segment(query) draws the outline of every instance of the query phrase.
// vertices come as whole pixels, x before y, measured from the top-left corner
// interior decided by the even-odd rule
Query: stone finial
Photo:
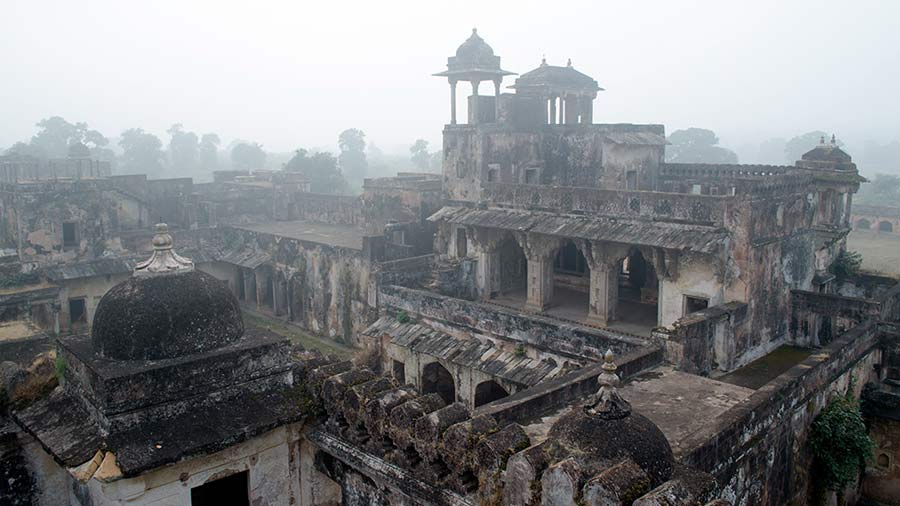
[[[135,268],[133,273],[135,277],[153,276],[191,272],[194,270],[194,265],[191,259],[185,258],[178,255],[173,248],[173,238],[168,232],[167,224],[162,223],[155,225],[156,233],[153,238],[152,242],[154,249],[151,257],[147,260],[138,264]]]
[[[631,406],[619,393],[617,388],[620,382],[620,377],[616,374],[617,368],[612,350],[608,350],[604,356],[603,372],[598,376],[599,390],[584,408],[585,412],[589,415],[611,420],[625,418],[631,414]]]
[[[570,57],[567,61],[567,67],[571,68],[572,66],[572,61]]]
[[[541,66],[545,66],[547,65],[546,56],[545,54],[542,55]]]
[[[823,134],[820,138],[820,144],[824,145],[825,143],[825,137]]]
[[[830,143],[831,143],[832,146],[836,145],[836,138],[835,134],[832,134]]]

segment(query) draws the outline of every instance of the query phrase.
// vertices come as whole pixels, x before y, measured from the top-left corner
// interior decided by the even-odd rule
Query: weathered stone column
[[[588,321],[595,324],[605,326],[616,318],[618,298],[618,258],[614,252],[605,250],[600,243],[584,240],[580,240],[575,242],[584,256],[590,269],[590,283],[588,317]]]
[[[495,231],[476,227],[470,237],[476,248],[478,262],[476,276],[476,282],[480,293],[483,299],[488,300],[500,289],[500,258],[499,247],[502,240],[502,235]]]
[[[554,276],[553,259],[560,246],[559,239],[535,234],[524,234],[520,243],[523,248],[527,261],[527,293],[526,308],[533,310],[542,311],[549,307],[553,299],[554,285]]]
[[[499,124],[500,120],[500,99],[501,89],[500,91],[501,84],[501,80],[499,79],[494,80],[495,94],[495,117],[494,122]]]
[[[481,81],[472,81],[473,98],[472,107],[472,124],[479,124],[479,115],[478,117],[479,107],[478,103],[479,101],[478,89]]]
[[[451,79],[450,83],[451,97],[450,96],[451,102],[451,125],[457,124],[456,107],[456,89],[457,81]]]

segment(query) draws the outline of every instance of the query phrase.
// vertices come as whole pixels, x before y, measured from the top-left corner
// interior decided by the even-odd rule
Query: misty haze
[[[900,4],[882,1],[498,2],[131,2],[10,1],[0,18],[0,103],[5,121],[0,126],[0,506],[406,506],[754,506],[900,506],[900,31]]]

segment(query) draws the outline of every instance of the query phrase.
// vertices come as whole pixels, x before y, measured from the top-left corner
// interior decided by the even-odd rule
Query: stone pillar
[[[538,311],[542,311],[549,307],[553,299],[554,287],[554,276],[553,259],[559,248],[559,240],[551,237],[534,234],[525,234],[521,243],[527,259],[527,293],[526,308]]]
[[[256,275],[254,271],[241,267],[243,269],[244,297],[244,302],[256,308],[258,299],[257,298],[255,277]]]
[[[589,296],[588,321],[594,324],[605,326],[616,318],[618,298],[618,257],[615,252],[607,250],[601,243],[584,240],[577,240],[576,244],[584,256],[590,269],[590,287]]]
[[[481,81],[477,81],[472,81],[473,99],[472,106],[473,104],[472,117],[473,121],[471,122],[474,124],[479,124],[479,115],[478,117],[479,109],[478,103],[479,101],[478,89]]]
[[[550,100],[550,113],[549,124],[552,124],[551,125],[556,123],[556,97],[551,97]]]
[[[257,308],[261,307],[265,298],[264,294],[265,290],[265,278],[260,276],[259,269],[254,270],[255,286],[256,287],[255,294],[255,304]]]
[[[598,264],[590,266],[590,292],[588,316],[589,322],[604,326],[615,319],[618,299],[618,272],[617,265],[603,262]]]
[[[483,299],[488,300],[492,298],[493,294],[499,291],[500,285],[500,256],[499,247],[502,241],[502,235],[487,229],[474,228],[470,238],[477,249],[477,263],[476,282],[480,293]]]
[[[450,82],[451,98],[450,96],[451,112],[451,125],[457,125],[456,106],[456,90],[457,80],[451,80]]]
[[[50,304],[54,319],[54,328],[53,326],[54,335],[60,335],[60,319],[59,317],[61,305],[57,302]]]
[[[495,94],[495,117],[494,122],[499,124],[500,120],[500,108],[501,80],[499,79],[494,80]]]

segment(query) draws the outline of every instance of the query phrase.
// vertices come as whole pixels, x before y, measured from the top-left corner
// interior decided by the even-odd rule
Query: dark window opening
[[[585,259],[574,243],[569,242],[561,248],[557,254],[555,265],[556,270],[562,272],[582,276],[587,273],[587,267]]]
[[[393,376],[399,384],[406,384],[405,373],[405,365],[403,361],[393,360]]]
[[[70,323],[75,324],[86,323],[86,308],[85,299],[81,298],[69,300],[69,307]]]
[[[871,224],[868,220],[864,219],[860,219],[857,223],[857,229],[865,230],[869,230],[871,228]]]
[[[885,221],[883,221],[879,223],[878,228],[879,231],[887,232],[891,232],[893,231],[893,227],[892,223]]]
[[[455,384],[452,376],[447,369],[437,362],[433,362],[424,366],[422,374],[422,394],[437,393],[444,401],[448,405],[455,402]]]
[[[467,239],[466,230],[463,228],[458,228],[456,232],[457,235],[456,240],[457,253],[457,257],[461,258],[467,256]]]
[[[700,311],[708,308],[709,300],[704,298],[688,296],[685,296],[685,303],[684,314],[686,315]]]
[[[191,506],[217,506],[226,504],[236,506],[249,506],[248,472],[244,471],[216,480],[212,481],[200,486],[196,487],[191,490]]]
[[[525,184],[539,184],[539,174],[538,169],[526,169],[525,174]]]
[[[474,406],[478,407],[482,405],[508,396],[509,394],[505,389],[493,380],[489,380],[481,383],[476,387],[474,402]]]
[[[637,190],[637,171],[628,171],[626,174],[626,190]]]
[[[77,232],[76,223],[70,222],[67,223],[63,223],[62,227],[63,237],[63,246],[67,248],[73,247],[77,247],[79,243],[77,236]]]
[[[489,169],[487,173],[487,181],[490,182],[496,182],[497,180],[497,170],[495,169]]]

